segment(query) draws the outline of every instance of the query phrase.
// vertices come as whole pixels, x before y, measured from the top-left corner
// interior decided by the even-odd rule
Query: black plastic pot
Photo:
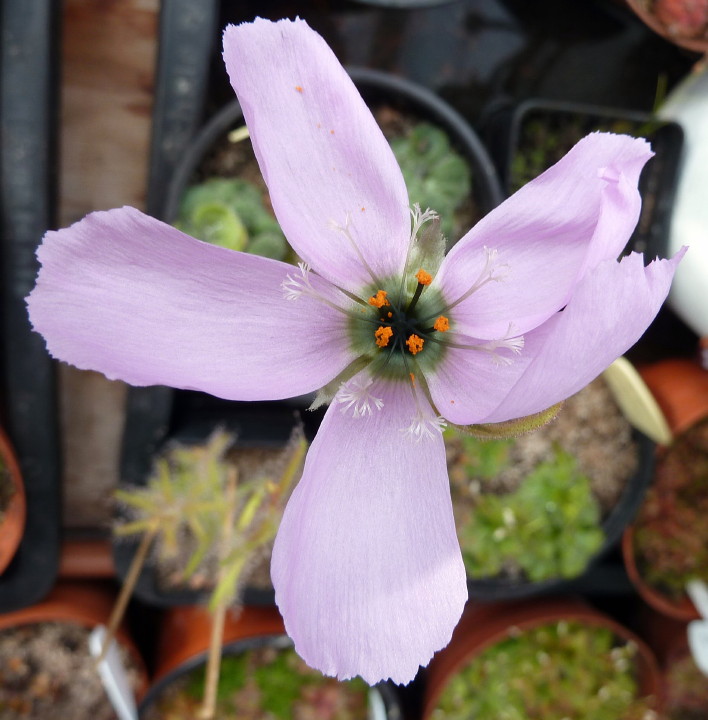
[[[209,638],[210,622],[206,612],[199,608],[177,608],[164,616],[157,651],[156,679],[140,704],[139,714],[142,719],[167,688],[180,678],[206,663]],[[224,633],[223,656],[232,656],[258,648],[271,647],[279,650],[292,648],[292,640],[284,633],[282,621],[275,608],[246,608],[235,619],[227,614]],[[373,694],[371,720],[402,720],[402,710],[396,690],[391,684],[383,682],[370,689]]]
[[[634,437],[638,450],[638,469],[628,481],[617,503],[602,523],[605,539],[603,545],[591,560],[584,573],[573,579],[554,578],[539,582],[513,580],[502,577],[479,579],[468,579],[469,599],[485,601],[522,598],[553,592],[581,592],[589,594],[625,594],[631,591],[631,585],[622,570],[614,573],[612,565],[603,566],[602,559],[616,548],[624,530],[632,521],[653,478],[655,444],[643,434],[635,431]]]
[[[60,517],[60,461],[54,368],[42,338],[31,330],[24,299],[33,288],[38,267],[35,252],[45,232],[54,226],[56,193],[57,44],[58,40],[57,5],[53,0],[6,0],[1,6],[0,85],[0,192],[0,399],[2,403],[2,424],[13,443],[25,482],[27,518],[22,542],[12,562],[0,578],[0,613],[39,602],[52,587],[58,569]]]
[[[642,196],[642,211],[636,228],[627,245],[627,251],[643,252],[648,259],[665,255],[669,227],[683,141],[683,131],[677,123],[659,121],[650,115],[624,110],[561,102],[529,100],[512,109],[503,109],[494,114],[488,122],[487,136],[507,193],[511,194],[518,186],[514,170],[524,149],[524,145],[534,124],[545,127],[552,133],[565,133],[564,139],[568,144],[563,153],[581,137],[599,129],[635,134],[650,140],[655,155],[646,165],[640,178],[639,188]]]
[[[260,448],[276,450],[284,448],[299,421],[298,413],[283,403],[230,403],[229,414],[215,417],[208,406],[203,414],[191,402],[189,412],[184,414],[179,410],[179,397],[174,418],[177,422],[172,427],[167,442],[176,440],[185,445],[203,444],[217,427],[226,428],[235,435],[238,448]],[[187,586],[164,587],[157,568],[149,561],[141,572],[134,590],[134,597],[157,608],[208,603],[211,591],[207,589],[194,589]],[[122,579],[126,577],[132,560],[136,552],[140,538],[113,539],[113,558],[117,576]],[[246,586],[242,600],[248,605],[274,605],[274,590]],[[131,480],[131,485],[144,486],[147,482],[151,469],[149,465],[146,471]],[[129,437],[132,433],[129,427],[125,432]],[[161,451],[158,445],[156,452]]]

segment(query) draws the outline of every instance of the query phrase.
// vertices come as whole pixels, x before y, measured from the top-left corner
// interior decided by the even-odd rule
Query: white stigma
[[[286,300],[293,301],[304,295],[309,295],[315,297],[320,298],[319,294],[313,289],[309,276],[311,268],[306,262],[299,262],[298,267],[300,271],[300,275],[294,275],[288,274],[286,278],[281,284]]]
[[[410,210],[412,218],[412,223],[410,241],[410,245],[415,241],[421,228],[428,222],[437,218],[439,214],[429,208],[428,208],[422,213],[419,204],[415,203]]]
[[[417,442],[421,442],[424,439],[432,439],[441,434],[448,423],[440,416],[431,418],[427,418],[420,414],[414,420],[409,427],[400,430],[404,435],[409,436]]]
[[[373,380],[369,377],[359,375],[347,382],[341,384],[338,392],[334,400],[342,405],[341,412],[346,414],[353,409],[352,417],[357,418],[373,415],[373,409],[379,410],[383,407],[384,403],[382,399],[372,395],[370,391]]]

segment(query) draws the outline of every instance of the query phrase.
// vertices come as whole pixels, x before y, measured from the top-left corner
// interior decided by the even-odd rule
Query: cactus
[[[420,123],[404,136],[393,138],[390,144],[400,167],[406,183],[411,204],[418,204],[423,210],[430,208],[439,214],[441,221],[441,230],[448,239],[453,233],[455,213],[470,193],[472,184],[471,172],[467,163],[450,145],[447,135],[440,129],[428,123]]]
[[[211,178],[188,189],[183,197],[175,226],[184,232],[204,241],[234,250],[238,250],[286,261],[292,253],[276,220],[263,204],[261,192],[256,186],[241,178]]]

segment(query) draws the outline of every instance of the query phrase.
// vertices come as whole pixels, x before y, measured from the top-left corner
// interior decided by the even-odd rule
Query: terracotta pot
[[[622,552],[626,570],[629,577],[638,592],[645,602],[659,612],[673,619],[685,622],[700,618],[699,614],[688,597],[684,596],[680,601],[672,601],[644,581],[638,570],[634,548],[634,526],[630,526],[625,530],[622,540]]]
[[[100,587],[83,583],[66,583],[59,583],[43,601],[34,605],[0,615],[0,630],[30,624],[57,621],[76,624],[82,627],[91,629],[100,624],[107,625],[115,598],[115,594]],[[137,697],[142,697],[147,688],[147,674],[143,661],[127,631],[121,627],[117,633],[118,642],[129,651],[141,678]]]
[[[640,373],[666,417],[669,426],[674,436],[679,435],[687,430],[697,422],[708,416],[708,372],[696,363],[682,359],[673,359],[660,362],[640,369]],[[652,608],[672,618],[686,622],[700,617],[689,598],[685,596],[680,602],[672,601],[644,581],[639,572],[634,549],[634,527],[630,526],[625,530],[622,540],[622,552],[627,573],[641,596]]]
[[[652,30],[663,37],[670,42],[697,53],[703,54],[708,52],[708,27],[704,28],[703,36],[691,37],[672,32],[653,12],[646,7],[646,3],[641,0],[626,0],[627,4],[634,13]]]
[[[663,698],[660,672],[654,655],[645,643],[624,627],[578,600],[570,598],[544,598],[536,600],[478,605],[468,604],[448,646],[435,655],[429,666],[423,704],[423,719],[427,720],[431,715],[448,682],[459,670],[489,647],[507,638],[511,627],[527,630],[562,620],[578,621],[591,626],[609,628],[619,639],[636,642],[638,650],[639,689],[642,695],[653,695],[660,706]]]
[[[13,450],[4,432],[0,428],[0,455],[1,461],[7,469],[10,482],[13,487],[13,493],[0,521],[0,575],[11,561],[21,541],[24,532],[26,515],[26,499],[23,480],[18,463]]]
[[[695,362],[683,359],[673,359],[656,363],[639,369],[641,375],[657,401],[674,435],[680,434],[704,417],[708,417],[708,371]]]
[[[83,540],[76,539],[63,541],[61,549],[59,575],[62,579],[82,579],[111,578],[115,577],[115,568],[113,560],[112,547],[110,540],[106,539],[89,539]]]
[[[140,707],[141,715],[153,704],[167,687],[178,678],[206,662],[212,622],[210,614],[204,608],[195,606],[169,608],[164,614],[157,644],[154,681]],[[227,613],[224,629],[223,644],[225,654],[231,654],[271,644],[281,648],[292,646],[285,632],[283,621],[276,607],[270,606],[245,606],[239,615]],[[382,700],[380,712],[389,720],[401,720],[401,710],[398,700],[391,686],[383,683],[376,687]]]

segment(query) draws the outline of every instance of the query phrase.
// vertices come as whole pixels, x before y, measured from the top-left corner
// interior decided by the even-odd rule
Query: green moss
[[[368,697],[368,686],[359,678],[345,682],[326,677],[308,667],[297,655],[293,649],[261,648],[223,657],[217,696],[217,717],[260,717],[266,720],[291,720],[297,707],[298,717],[328,720],[365,720]],[[204,692],[204,673],[202,668],[197,668],[185,679],[184,692],[195,703],[200,701]],[[323,711],[317,708],[318,691],[327,692],[329,701]]]
[[[609,629],[586,626],[580,623],[563,621],[546,625],[509,637],[488,649],[462,669],[453,677],[444,691],[433,714],[434,720],[609,720],[639,720],[652,707],[649,700],[637,698],[638,691],[635,666],[636,645],[618,644]]]
[[[580,575],[604,541],[599,505],[592,492],[589,478],[579,471],[575,457],[556,447],[553,459],[537,466],[523,481],[516,491],[503,495],[488,493],[480,496],[469,521],[460,531],[463,558],[469,576],[475,578],[493,577],[507,571],[515,575],[521,573],[530,580],[536,582],[558,577],[571,578]],[[513,440],[480,441],[467,436],[464,440],[465,471],[469,477],[483,480],[495,477],[509,465]]]

